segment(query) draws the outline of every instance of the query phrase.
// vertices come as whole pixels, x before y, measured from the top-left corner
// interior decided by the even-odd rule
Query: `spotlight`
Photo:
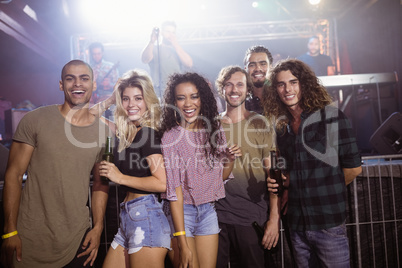
[[[33,19],[33,20],[38,21],[37,18],[36,12],[29,6],[27,5],[26,4],[23,10],[27,15]]]
[[[322,1],[320,0],[309,0],[309,3],[312,5],[317,5]]]
[[[253,1],[252,4],[252,6],[253,8],[257,8],[259,4],[257,1]]]

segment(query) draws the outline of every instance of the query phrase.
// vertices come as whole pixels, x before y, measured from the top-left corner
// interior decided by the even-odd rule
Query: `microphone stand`
[[[159,35],[159,28],[155,28],[155,30],[157,37],[157,45],[158,63],[158,91],[159,89],[158,96],[161,100],[162,98],[162,91],[161,84],[162,86],[161,79],[162,75],[161,74],[161,61],[160,52]]]

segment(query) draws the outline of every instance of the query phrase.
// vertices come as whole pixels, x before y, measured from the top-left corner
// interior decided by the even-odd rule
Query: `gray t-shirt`
[[[154,55],[152,60],[149,64],[153,83],[158,97],[163,97],[163,93],[166,87],[166,84],[168,80],[168,77],[174,73],[180,73],[182,70],[182,65],[180,59],[178,55],[173,47],[161,44],[159,47],[160,56],[158,56],[158,50],[156,46],[153,51],[153,55]],[[159,70],[161,79],[160,88],[159,87]],[[160,61],[160,70],[159,67],[159,59]]]

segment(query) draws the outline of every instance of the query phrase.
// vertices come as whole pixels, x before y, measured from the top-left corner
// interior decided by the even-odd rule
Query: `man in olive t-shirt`
[[[13,138],[9,156],[9,164],[6,172],[3,197],[5,222],[4,228],[5,238],[2,245],[2,262],[5,267],[81,267],[93,264],[96,258],[103,226],[103,220],[108,194],[108,185],[101,182],[96,165],[109,129],[100,119],[89,113],[88,105],[92,93],[96,88],[96,84],[93,80],[93,72],[89,65],[79,60],[72,60],[64,66],[59,84],[60,90],[64,92],[65,99],[63,105],[53,105],[39,108],[26,114],[22,119]],[[91,230],[90,212],[87,206],[91,171],[93,172],[93,181],[91,206],[93,226]],[[27,171],[27,179],[22,190],[23,176]]]
[[[237,144],[242,150],[242,156],[236,159],[232,173],[234,178],[226,182],[225,187],[226,197],[215,203],[220,227],[217,267],[227,267],[228,261],[232,267],[266,267],[265,264],[269,262],[263,248],[271,249],[276,246],[279,238],[279,219],[278,196],[267,192],[266,180],[270,163],[269,152],[275,149],[275,132],[264,117],[256,113],[246,110],[245,105],[246,94],[253,89],[251,80],[246,71],[238,66],[230,66],[222,69],[216,82],[217,88],[226,101],[226,112],[222,114],[222,126],[229,144]],[[255,221],[260,225],[264,226],[264,235],[261,241],[251,224]]]

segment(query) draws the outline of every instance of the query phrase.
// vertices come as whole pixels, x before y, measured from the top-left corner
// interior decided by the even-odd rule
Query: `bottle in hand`
[[[271,167],[270,168],[270,177],[271,179],[275,179],[278,185],[276,194],[280,197],[282,196],[284,188],[283,185],[282,174],[281,169],[278,168],[278,157],[279,155],[277,151],[271,151],[270,154]]]
[[[114,162],[114,157],[112,149],[111,138],[112,137],[107,137],[106,142],[105,151],[102,157],[102,160],[109,162]],[[109,181],[109,179],[107,177],[101,176],[101,180],[104,181]]]
[[[264,230],[255,220],[252,224],[252,225],[255,230],[260,241],[263,239],[264,234]]]
[[[264,228],[261,226],[255,221],[252,224],[252,226],[256,232],[260,242],[261,242],[264,236]],[[277,252],[278,248],[278,246],[275,246],[269,250],[272,254],[273,253]],[[270,255],[268,258],[272,258]],[[275,262],[270,262],[273,263]],[[267,250],[269,249],[265,249]]]

